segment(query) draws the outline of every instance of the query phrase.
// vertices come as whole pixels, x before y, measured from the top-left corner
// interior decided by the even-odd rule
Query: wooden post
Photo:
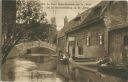
[[[75,44],[75,57],[77,57],[79,55],[78,50],[78,43],[76,39]]]
[[[79,73],[79,69],[77,68],[75,68],[75,79],[77,80]]]
[[[103,36],[105,36],[104,40],[104,44],[105,50],[108,55],[109,52],[108,48],[109,46],[109,41],[108,43],[109,39],[108,41],[109,37],[108,29],[105,30],[105,35]]]

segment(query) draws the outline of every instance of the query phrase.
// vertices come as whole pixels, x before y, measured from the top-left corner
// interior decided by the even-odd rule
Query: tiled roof
[[[100,16],[101,9],[99,9],[103,7],[101,6],[106,3],[102,2],[100,3],[94,7],[90,8],[82,13],[77,15],[75,18],[70,21],[59,31],[58,36],[59,37],[61,37],[65,35],[65,31],[66,32],[73,29],[77,27],[78,29],[77,25],[78,26],[89,21],[90,20],[99,16]]]
[[[64,36],[65,32],[66,32],[80,25],[89,14],[91,11],[92,10],[88,10],[78,15],[73,19],[66,24],[58,33],[58,35],[59,37]]]
[[[111,31],[119,29],[128,28],[128,23],[123,24],[117,25],[108,29],[108,31]]]
[[[91,8],[90,8],[77,16],[72,20],[67,23],[61,30],[58,35],[58,37],[61,37],[65,35],[65,33],[71,32],[72,30],[81,28],[82,25],[84,25],[88,24],[93,21],[95,22],[95,20],[101,19],[105,16],[104,13],[111,5],[112,4],[120,3],[121,2],[113,1],[101,1],[100,3],[95,6]]]

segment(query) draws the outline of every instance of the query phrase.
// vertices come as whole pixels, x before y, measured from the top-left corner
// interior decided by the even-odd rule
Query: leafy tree
[[[33,0],[27,1],[29,0],[18,0],[17,3],[17,22],[19,23],[23,23],[27,22],[28,24],[32,21],[36,22],[45,23],[48,21],[45,19],[46,13],[41,10],[41,5],[39,1],[37,0],[38,1]]]
[[[3,26],[2,24],[3,30],[3,36],[2,53],[3,53],[2,58],[2,64],[4,64],[4,62],[5,62],[8,55],[12,48],[17,44],[18,44],[21,39],[30,35],[31,35],[31,39],[34,34],[35,37],[35,34],[37,38],[41,38],[42,39],[41,37],[43,37],[40,35],[44,33],[41,33],[41,30],[45,30],[43,32],[45,31],[46,33],[46,29],[44,29],[44,27],[48,27],[50,26],[47,22],[45,18],[45,13],[41,13],[40,7],[40,3],[39,2],[30,0],[31,1],[21,0],[16,1],[18,2],[14,1],[9,1],[5,0],[4,2],[3,0],[2,7],[3,9],[2,14],[3,12],[2,20],[3,20],[2,22]],[[40,27],[41,25],[42,27],[42,28]],[[39,28],[36,28],[37,27]]]

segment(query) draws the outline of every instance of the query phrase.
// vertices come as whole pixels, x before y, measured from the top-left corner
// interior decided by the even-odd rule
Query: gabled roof
[[[128,28],[128,23],[126,23],[124,24],[116,25],[116,26],[109,28],[108,27],[108,31],[112,31],[121,29],[126,28]]]
[[[116,2],[118,1],[101,1],[100,3],[95,6],[91,8],[90,8],[77,16],[72,20],[68,22],[70,23],[66,23],[68,24],[64,26],[61,30],[58,35],[58,37],[61,37],[65,35],[65,33],[72,32],[70,31],[76,30],[80,28],[84,25],[84,27],[89,24],[90,24],[90,22],[94,23],[95,22],[99,20],[99,19],[103,19],[105,15],[104,13],[108,10],[106,9],[109,9],[109,7],[114,5],[118,3],[119,4],[122,5],[124,5],[122,3],[120,4],[120,1]],[[123,3],[126,3],[125,0]]]
[[[81,24],[84,20],[89,14],[91,11],[92,10],[89,10],[85,11],[83,13],[79,14],[73,19],[70,21],[59,31],[58,36],[60,37],[64,36],[65,32],[69,31],[70,30],[75,27],[76,27]]]
[[[78,25],[84,24],[88,22],[93,19],[98,18],[96,17],[100,17],[101,13],[101,8],[104,6],[105,2],[101,2],[101,3],[91,8],[90,8],[82,13],[77,15],[75,18],[70,21],[59,31],[58,36],[59,37],[61,37],[65,35],[65,33],[69,31],[70,30],[75,29],[73,28],[77,28],[80,26]]]

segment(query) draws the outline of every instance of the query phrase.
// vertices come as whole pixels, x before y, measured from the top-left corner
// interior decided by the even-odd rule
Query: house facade
[[[128,43],[127,45],[128,41],[127,37],[128,35],[128,24],[125,24],[121,25],[117,27],[114,28],[116,29],[109,29],[108,34],[109,35],[108,40],[108,44],[109,42],[108,47],[108,53],[111,59],[112,58],[114,60],[116,61],[114,62],[122,62],[126,63],[128,58],[128,52],[127,54],[128,50]]]
[[[100,20],[92,24],[87,26],[86,28],[82,28],[80,29],[67,34],[68,38],[67,37],[69,49],[68,50],[70,51],[68,51],[70,55],[80,58],[82,57],[83,58],[95,58],[100,57],[104,55],[105,55],[104,44],[104,39],[105,35],[104,37],[105,26],[103,24],[102,20]],[[74,40],[69,40],[72,38],[74,38]]]
[[[127,31],[128,26],[128,22],[127,18],[128,14],[127,3],[126,1],[103,1],[101,2],[95,6],[87,10],[80,14],[72,20],[66,23],[62,29],[58,34],[58,44],[59,50],[61,50],[65,52],[68,52],[71,58],[73,57],[76,58],[101,58],[107,56],[111,58],[113,60],[111,61],[120,62],[123,60],[123,57],[127,56],[127,35],[128,29]]]

